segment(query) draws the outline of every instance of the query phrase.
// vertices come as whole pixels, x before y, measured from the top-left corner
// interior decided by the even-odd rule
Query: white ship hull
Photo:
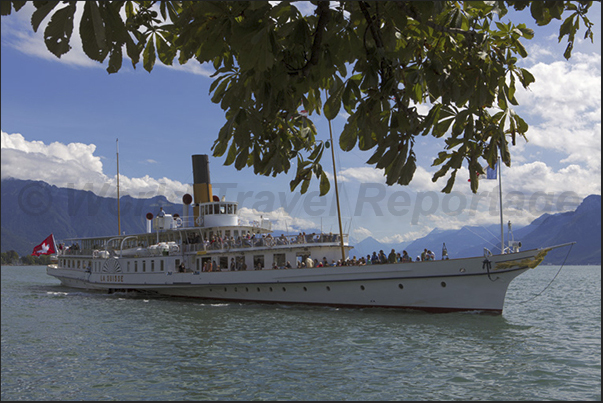
[[[401,255],[393,249],[387,256],[383,251],[371,258],[349,259],[349,252],[353,247],[347,244],[347,234],[320,233],[272,236],[271,221],[262,218],[244,224],[238,215],[238,203],[221,200],[212,193],[207,155],[193,155],[194,198],[187,194],[183,196],[183,217],[166,213],[162,209],[157,217],[147,213],[147,233],[72,239],[69,247],[59,249],[57,264],[47,267],[48,274],[57,278],[66,286],[99,290],[137,290],[166,296],[269,303],[306,304],[352,307],[380,307],[414,309],[437,312],[466,311],[470,310],[502,313],[508,285],[517,276],[540,263],[551,248],[520,251],[521,243],[512,240],[502,254],[493,256],[485,249],[485,257],[436,260],[426,248],[423,262],[402,263],[409,258],[405,250]],[[193,215],[188,213],[191,202]],[[368,261],[381,263],[364,265]],[[443,247],[443,257],[448,255]]]
[[[433,312],[480,311],[501,314],[503,309],[506,292],[509,284],[517,276],[540,263],[549,249],[539,249],[510,254],[490,256],[488,265],[483,257],[407,263],[292,269],[273,269],[238,271],[196,272],[181,273],[174,271],[146,273],[125,273],[121,271],[97,273],[74,269],[61,269],[49,265],[48,274],[61,280],[64,285],[79,288],[102,290],[135,290],[151,292],[166,296],[199,298],[216,300],[295,304],[308,304],[350,307],[383,307],[413,309]],[[125,267],[128,258],[108,258],[116,260],[110,266],[117,268]]]

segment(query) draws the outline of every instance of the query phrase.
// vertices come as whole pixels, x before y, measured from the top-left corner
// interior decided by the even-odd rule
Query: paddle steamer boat
[[[414,309],[433,312],[477,311],[501,314],[509,284],[514,278],[539,264],[551,248],[520,251],[521,242],[511,241],[504,253],[493,255],[486,250],[483,256],[407,263],[403,262],[365,265],[354,265],[344,258],[352,248],[346,234],[321,234],[272,237],[271,221],[261,218],[254,222],[244,224],[239,217],[237,203],[218,198],[212,194],[207,155],[193,155],[194,198],[188,194],[183,196],[183,217],[177,214],[147,215],[147,232],[138,234],[63,240],[71,246],[59,253],[57,263],[48,266],[47,273],[59,279],[65,286],[106,291],[135,290],[167,296],[200,298],[214,300],[293,304],[310,304],[347,307],[381,307]],[[315,267],[310,262],[315,260],[329,262],[340,261],[342,265]]]

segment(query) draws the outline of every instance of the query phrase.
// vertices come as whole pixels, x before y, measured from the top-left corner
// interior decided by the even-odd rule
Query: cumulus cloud
[[[588,55],[577,52],[570,61],[557,61],[548,64],[540,62],[529,68],[536,80],[527,91],[518,90],[517,97],[520,105],[524,105],[521,109],[521,114],[526,116],[530,124],[528,133],[529,145],[536,146],[546,150],[553,150],[566,155],[562,163],[577,163],[592,171],[598,171],[600,177],[601,161],[601,56],[597,54]],[[533,147],[526,146],[522,148],[527,151],[532,151]]]
[[[1,179],[12,178],[26,180],[40,180],[59,187],[72,188],[91,191],[100,196],[107,197],[116,197],[117,178],[107,176],[103,171],[103,165],[100,157],[93,155],[97,147],[93,144],[73,143],[65,144],[54,142],[48,145],[40,141],[27,141],[21,133],[8,134],[2,130],[1,135]],[[191,192],[190,185],[166,178],[157,179],[146,176],[139,178],[130,178],[120,174],[120,196],[127,195],[138,198],[148,198],[158,195],[165,195],[171,202],[180,203],[182,194]]]

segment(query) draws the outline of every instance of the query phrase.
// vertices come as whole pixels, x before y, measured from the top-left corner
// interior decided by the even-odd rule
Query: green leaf
[[[357,136],[357,131],[356,120],[350,117],[343,130],[339,138],[339,144],[341,149],[345,151],[351,151],[356,145],[358,137]]]
[[[249,151],[247,148],[243,148],[240,152],[236,159],[235,163],[235,167],[238,171],[242,169],[246,166],[248,161]]]
[[[154,42],[151,37],[149,37],[143,54],[143,65],[145,70],[151,72],[153,68],[155,63],[156,57]]]
[[[329,97],[325,103],[323,109],[325,117],[329,120],[332,120],[337,117],[341,106],[342,95],[346,86],[340,85]]]
[[[56,56],[60,58],[64,54],[68,52],[71,48],[69,42],[73,29],[73,22],[75,10],[76,10],[75,5],[71,4],[55,12],[52,16],[44,32],[44,40],[48,50]]]
[[[105,27],[97,3],[94,1],[86,1],[84,4],[84,9],[80,26],[80,35],[82,43],[82,47],[87,56],[91,59],[100,62],[104,61],[109,49],[106,42]]]
[[[414,153],[415,152],[411,152],[407,159],[406,163],[402,169],[399,180],[398,179],[398,184],[405,186],[411,183],[413,177],[416,170],[416,157]]]
[[[237,155],[237,149],[235,144],[231,144],[231,145],[229,148],[226,160],[225,159],[224,165],[228,166],[233,164]]]
[[[445,187],[441,190],[443,193],[447,193],[447,194],[451,192],[455,181],[457,170],[455,170],[457,169],[453,170],[450,176]]]
[[[166,65],[172,65],[174,57],[175,57],[176,49],[169,46],[161,34],[155,35],[157,50],[158,55],[161,62]]]
[[[37,32],[38,28],[41,23],[46,17],[56,6],[56,5],[60,3],[59,1],[48,1],[33,12],[31,19],[31,24],[34,31]],[[11,2],[3,1],[2,4],[6,4],[10,5]]]
[[[330,182],[325,172],[323,171],[320,176],[320,196],[324,196],[325,195],[329,192],[330,188]]]

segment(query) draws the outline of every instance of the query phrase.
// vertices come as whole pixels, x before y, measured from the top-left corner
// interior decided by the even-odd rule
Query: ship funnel
[[[212,200],[212,188],[210,180],[209,163],[208,155],[192,155],[193,177],[193,192],[194,200],[193,211],[195,222],[195,226],[200,226],[200,211],[199,204],[213,201]]]

